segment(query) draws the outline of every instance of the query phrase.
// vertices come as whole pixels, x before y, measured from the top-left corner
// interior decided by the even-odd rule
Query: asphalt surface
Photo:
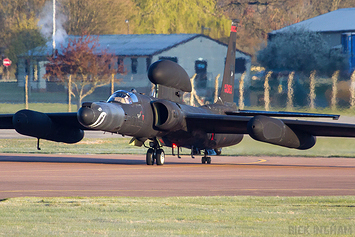
[[[181,159],[171,156],[167,156],[165,166],[146,166],[144,155],[74,155],[10,154],[0,154],[0,199],[13,197],[36,196],[46,197],[63,196],[186,196],[241,195],[276,196],[303,196],[326,195],[355,195],[355,159],[347,158],[313,158],[291,157],[232,157],[224,156],[212,157],[212,164],[200,164],[200,157],[195,159],[186,156]]]

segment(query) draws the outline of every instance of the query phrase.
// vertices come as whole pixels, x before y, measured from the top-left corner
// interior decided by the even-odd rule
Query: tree
[[[257,59],[260,64],[265,67],[272,70],[288,70],[300,72],[309,73],[314,70],[316,70],[320,73],[331,73],[337,70],[345,69],[346,64],[345,55],[340,51],[332,49],[320,33],[306,30],[301,28],[297,29],[293,28],[287,32],[273,36],[266,47],[257,53]]]
[[[36,16],[37,12],[44,4],[45,0],[24,0],[10,1],[0,0],[0,47],[2,47],[1,53],[12,60],[13,64],[12,69],[16,69],[17,56],[37,47],[45,44],[45,39],[41,35],[39,31],[39,27],[37,26],[38,20]]]
[[[242,50],[251,54],[253,54],[260,49],[261,45],[266,42],[268,33],[273,30],[276,30],[281,28],[312,17],[312,7],[308,0],[296,0],[292,1],[282,0],[261,0],[257,1],[247,0],[218,0],[217,7],[226,15],[230,18],[237,16],[240,20],[240,22],[237,37],[237,46]]]
[[[69,35],[81,35],[84,31],[92,35],[109,34],[127,34],[127,25],[125,24],[125,20],[129,20],[137,13],[137,9],[134,3],[130,0],[62,0],[61,2],[59,11],[66,16],[67,20],[64,25],[64,27]],[[134,26],[131,23],[130,28],[131,33]]]
[[[216,0],[173,0],[169,1],[159,0],[134,0],[139,9],[139,15],[133,20],[136,26],[134,32],[141,34],[160,34],[183,33],[201,33],[202,27],[209,28],[209,31],[205,31],[208,35],[214,38],[220,38],[229,36],[230,24],[230,20],[223,15],[216,7]]]
[[[89,35],[84,35],[79,37],[69,38],[66,47],[62,46],[61,53],[56,53],[48,58],[48,63],[46,66],[47,73],[44,75],[50,78],[50,80],[60,82],[69,86],[69,75],[71,78],[71,82],[74,88],[73,93],[77,101],[77,108],[81,106],[82,99],[94,92],[96,88],[109,84],[111,80],[112,74],[120,73],[124,73],[124,69],[123,66],[115,67],[117,64],[114,56],[110,54],[105,50],[99,50],[98,37],[94,37]]]

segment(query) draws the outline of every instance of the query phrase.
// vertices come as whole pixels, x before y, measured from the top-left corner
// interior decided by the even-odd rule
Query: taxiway
[[[146,166],[144,155],[67,155],[19,154],[0,154],[0,199],[13,197],[36,196],[46,197],[63,196],[198,196],[231,195],[286,196],[339,195],[355,195],[355,159],[347,158],[314,158],[292,157],[270,157],[222,156],[212,157],[212,165],[200,164],[200,157],[195,159],[185,156],[181,159],[167,155],[164,166]]]

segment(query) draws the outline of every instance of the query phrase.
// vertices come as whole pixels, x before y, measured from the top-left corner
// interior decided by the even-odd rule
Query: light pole
[[[127,34],[129,34],[129,20],[127,19],[126,18],[125,22],[127,25]]]
[[[54,53],[56,46],[55,38],[56,28],[56,23],[55,19],[56,13],[56,0],[53,0],[53,36],[52,34],[53,39],[52,37],[53,53]]]

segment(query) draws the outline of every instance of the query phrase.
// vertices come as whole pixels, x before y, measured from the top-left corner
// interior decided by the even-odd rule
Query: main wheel
[[[207,160],[206,161],[206,157],[202,157],[202,164],[205,164]]]
[[[206,157],[207,163],[207,164],[211,164],[211,157]]]
[[[146,154],[146,164],[149,165],[153,165],[154,163],[154,150],[151,148],[149,148]]]
[[[165,154],[163,150],[162,149],[158,149],[156,153],[156,164],[159,165],[163,165],[165,160]]]

